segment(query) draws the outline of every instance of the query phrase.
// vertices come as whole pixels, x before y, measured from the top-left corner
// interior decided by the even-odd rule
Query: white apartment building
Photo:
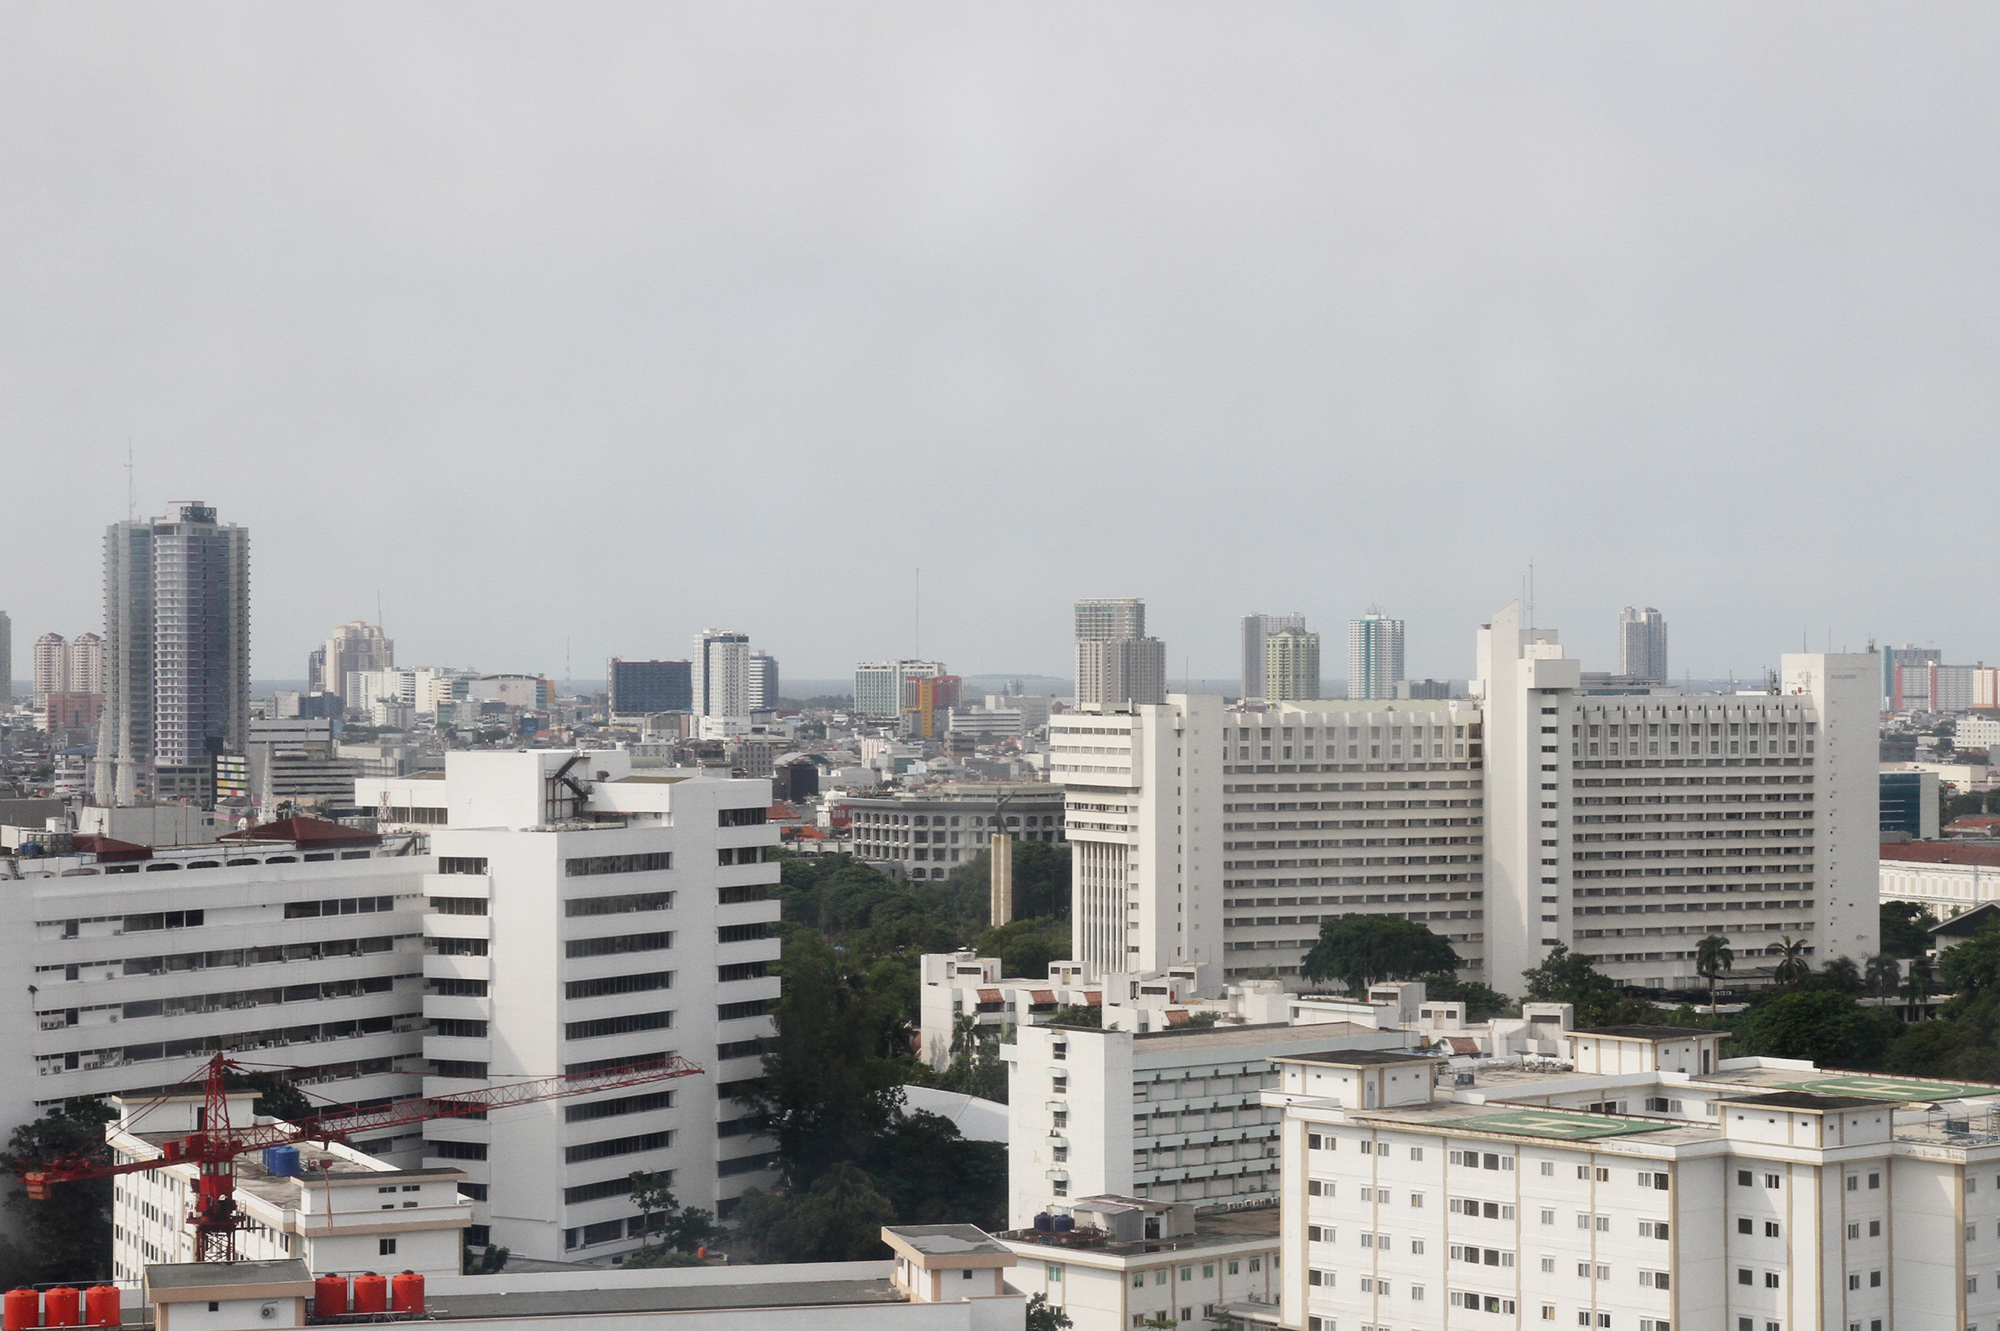
[[[1577,1326],[1655,1331],[1819,1331],[1993,1331],[2000,1307],[2000,1088],[1827,1071],[1794,1060],[1736,1059],[1705,1065],[1715,1033],[1643,1028],[1566,1034],[1570,1072],[1481,1071],[1470,1086],[1433,1086],[1437,1060],[1345,1047],[1280,1060],[1282,1084],[1264,1099],[1283,1110],[1282,1325],[1298,1331],[1344,1331],[1388,1325]]]
[[[1516,602],[1479,631],[1477,695],[1485,708],[1487,784],[1487,962],[1495,986],[1504,990],[1559,942],[1584,955],[1619,984],[1695,988],[1694,953],[1700,938],[1715,932],[1730,938],[1741,971],[1780,937],[1805,938],[1815,958],[1863,958],[1877,951],[1877,660],[1866,654],[1784,654],[1778,692],[1728,695],[1582,694],[1579,663],[1564,656],[1555,631],[1523,626]]]
[[[1272,971],[1293,978],[1327,916],[1378,914],[1419,919],[1452,941],[1472,977],[1483,973],[1483,805],[1480,710],[1466,701],[1302,701],[1254,709],[1226,708],[1218,696],[1173,694],[1166,703],[1118,712],[1063,714],[1050,725],[1050,781],[1065,790],[1067,831],[1072,847],[1073,936],[1076,959],[1105,972],[1155,972],[1186,962],[1221,961],[1226,979]]]
[[[746,1134],[732,1088],[761,1074],[761,1045],[778,992],[775,882],[769,782],[633,771],[626,751],[452,752],[443,775],[358,782],[356,799],[392,825],[425,826],[437,858],[425,931],[427,1094],[442,1094],[492,1075],[527,1076],[594,1070],[676,1053],[700,1065],[706,1074],[635,1092],[494,1111],[487,1120],[447,1119],[427,1126],[427,1164],[463,1168],[475,1210],[473,1239],[548,1260],[604,1260],[639,1246],[639,1220],[628,1197],[633,1170],[665,1170],[682,1204],[726,1211],[748,1186],[769,1186],[769,1144]]]
[[[471,1210],[457,1189],[464,1172],[451,1168],[402,1168],[342,1144],[300,1143],[294,1159],[275,1173],[271,1157],[255,1152],[237,1158],[233,1195],[248,1226],[237,1233],[237,1253],[244,1262],[302,1257],[311,1271],[412,1270],[427,1277],[458,1276]],[[196,1261],[192,1231],[186,1220],[196,1200],[200,1166],[193,1162],[163,1163],[159,1168],[115,1177],[113,1195],[113,1278],[137,1282],[152,1263]],[[120,1120],[107,1126],[106,1138],[118,1162],[161,1158],[164,1142],[191,1134],[206,1097],[199,1094],[154,1100],[117,1098]],[[259,1121],[253,1113],[254,1095],[229,1095],[230,1123],[240,1126]]]
[[[196,1075],[217,1050],[298,1070],[284,1077],[329,1106],[372,1104],[419,1093],[422,1073],[423,978],[422,923],[429,859],[411,837],[374,837],[342,828],[332,841],[264,839],[42,858],[14,863],[1,901],[0,958],[32,1006],[33,1019],[10,1022],[0,1034],[2,1120],[19,1125],[71,1097],[150,1096]],[[411,1134],[361,1144],[401,1165],[417,1165],[422,1138]]]
[[[1883,843],[1879,865],[1881,901],[1912,901],[1929,907],[1940,920],[1948,919],[1991,901],[2000,900],[2000,846],[1939,842]]]
[[[855,714],[870,721],[893,722],[900,718],[906,683],[911,680],[937,677],[948,673],[944,662],[914,659],[899,659],[880,662],[857,664],[854,671]]]
[[[749,640],[746,634],[709,629],[694,638],[691,666],[692,711],[699,717],[747,718],[751,711],[751,670]]]
[[[1069,1026],[1021,1025],[1001,1048],[1009,1073],[1009,1225],[1027,1229],[1037,1214],[1068,1207],[1076,1199],[1106,1194],[1218,1207],[1271,1200],[1277,1187],[1279,1111],[1262,1104],[1260,1092],[1277,1083],[1270,1059],[1338,1044],[1377,1049],[1403,1049],[1415,1039],[1408,1031],[1371,1029],[1348,1023],[1305,1025],[1276,1024],[1144,1033]]]

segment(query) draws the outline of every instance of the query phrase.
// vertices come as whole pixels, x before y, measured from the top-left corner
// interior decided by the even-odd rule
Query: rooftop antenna
[[[1532,560],[1528,567],[1527,581],[1528,585],[1528,625],[1531,629],[1536,626],[1535,615],[1535,589],[1534,566]]]

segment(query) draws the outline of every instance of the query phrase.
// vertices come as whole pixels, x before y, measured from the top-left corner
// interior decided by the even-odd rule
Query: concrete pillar
[[[1013,838],[1003,831],[995,831],[990,838],[990,871],[989,880],[991,925],[997,927],[1011,922],[1013,909]]]

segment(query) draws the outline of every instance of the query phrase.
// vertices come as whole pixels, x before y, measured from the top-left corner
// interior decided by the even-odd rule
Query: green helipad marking
[[[1881,1077],[1857,1075],[1786,1082],[1787,1089],[1824,1094],[1910,1101],[1932,1101],[1993,1096],[2000,1089],[1990,1085],[1915,1081]]]
[[[1485,1131],[1552,1137],[1568,1140],[1579,1140],[1653,1132],[1683,1124],[1638,1122],[1606,1116],[1555,1111],[1510,1111],[1459,1121],[1458,1126]]]

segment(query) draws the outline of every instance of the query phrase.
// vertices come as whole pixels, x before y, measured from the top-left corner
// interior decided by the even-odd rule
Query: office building
[[[1311,701],[1320,697],[1320,635],[1297,627],[1284,627],[1267,635],[1266,689],[1263,696],[1273,701]]]
[[[1917,648],[1912,643],[1899,647],[1882,647],[1878,653],[1881,673],[1881,708],[1886,711],[1898,711],[1905,710],[1899,703],[1898,671],[1905,666],[1927,666],[1942,661],[1941,650],[1933,648]]]
[[[752,713],[775,711],[779,705],[780,687],[779,663],[776,658],[764,651],[754,650],[750,653],[748,663],[749,673],[748,686],[749,708]]]
[[[1076,657],[1077,667],[1076,701],[1079,709],[1104,710],[1135,704],[1156,704],[1165,701],[1165,644],[1145,634],[1145,606],[1142,598],[1099,598],[1077,601],[1075,608]]]
[[[750,652],[747,634],[707,629],[695,638],[691,670],[691,689],[694,714],[699,717],[742,718],[750,714]]]
[[[1934,840],[1939,836],[1941,812],[1939,777],[1933,770],[1882,771],[1879,776],[1879,831],[1884,838],[1896,835],[1917,840]]]
[[[761,1074],[759,1038],[769,1035],[777,988],[776,829],[768,824],[769,782],[633,772],[627,751],[448,753],[445,773],[357,783],[357,798],[388,825],[427,826],[437,859],[426,920],[426,1094],[440,1094],[488,1078],[612,1067],[674,1051],[701,1065],[707,1075],[678,1080],[669,1088],[511,1109],[488,1120],[438,1120],[425,1126],[429,1161],[464,1169],[476,1219],[472,1239],[546,1261],[610,1257],[639,1247],[641,1223],[630,1198],[632,1171],[669,1171],[682,1204],[727,1212],[746,1188],[770,1186],[770,1144],[748,1133],[731,1091]]]
[[[70,1098],[153,1092],[195,1076],[218,1049],[292,1070],[284,1076],[330,1106],[379,1102],[419,1093],[422,1073],[422,920],[431,861],[410,836],[383,836],[308,820],[290,820],[204,844],[148,846],[85,832],[49,845],[50,854],[19,861],[18,876],[1,902],[0,933],[36,1019],[9,1022],[0,1038],[0,1116],[20,1124]],[[422,1140],[414,1131],[357,1145],[411,1167],[420,1162]]]
[[[1717,1061],[1719,1034],[1659,1026],[1564,1031],[1561,1056],[1574,1070],[1482,1069],[1463,1091],[1440,1084],[1441,1060],[1351,1047],[1280,1058],[1281,1086],[1264,1098],[1284,1108],[1281,1325],[1301,1331],[1388,1325],[1740,1329],[1894,1328],[1898,1331],[1989,1331],[2000,1317],[2000,1197],[1995,1197],[1992,1135],[1979,1127],[2000,1111],[2000,1087],[1872,1076],[1754,1057]],[[1870,660],[1864,677],[1871,700],[1880,680]]]
[[[191,501],[170,505],[167,517],[112,524],[106,539],[105,702],[96,763],[96,796],[100,803],[128,804],[152,790],[161,768],[195,771],[220,753],[241,753],[249,707],[249,593],[247,529],[217,522],[214,508]]]
[[[1668,626],[1660,612],[1651,606],[1641,610],[1627,606],[1621,612],[1619,626],[1620,660],[1619,673],[1636,682],[1665,683],[1668,678]]]
[[[1776,693],[1747,695],[1581,694],[1579,662],[1564,656],[1555,631],[1524,626],[1516,602],[1479,630],[1477,695],[1485,711],[1487,955],[1490,974],[1502,981],[1535,967],[1557,943],[1585,955],[1618,984],[1698,988],[1693,956],[1702,936],[1728,936],[1743,973],[1769,965],[1752,960],[1781,938],[1803,939],[1816,959],[1865,958],[1877,952],[1876,856],[1879,797],[1875,659],[1868,654],[1784,654]]]
[[[955,674],[906,679],[900,723],[901,733],[912,738],[936,739],[948,732],[950,712],[959,702],[962,682]]]
[[[356,620],[335,628],[316,659],[319,666],[319,676],[309,681],[309,686],[325,692],[342,694],[349,706],[362,706],[373,699],[358,700],[346,695],[351,674],[384,671],[394,666],[393,642],[385,637],[381,627]]]
[[[614,658],[609,662],[610,710],[613,717],[640,718],[657,712],[692,712],[692,663],[688,661],[630,661]]]
[[[1297,985],[1301,959],[1316,942],[1321,922],[1352,913],[1421,919],[1453,943],[1472,977],[1484,976],[1483,783],[1479,705],[1466,701],[1307,701],[1254,710],[1227,707],[1218,695],[1173,695],[1166,703],[1107,713],[1069,713],[1052,718],[1049,729],[1049,780],[1064,790],[1066,829],[1072,847],[1073,957],[1102,973],[1163,971],[1186,962],[1220,962],[1228,979],[1269,970]]]
[[[855,671],[855,712],[858,717],[877,722],[899,722],[908,682],[914,679],[943,676],[948,672],[943,662],[912,659],[857,664]]]
[[[1242,698],[1261,698],[1266,696],[1266,642],[1271,633],[1287,628],[1305,630],[1304,615],[1294,613],[1281,616],[1254,614],[1243,616],[1241,622],[1243,662],[1242,669]],[[1313,696],[1317,696],[1317,680],[1315,690]]]
[[[1372,608],[1361,618],[1349,622],[1349,699],[1388,699],[1397,697],[1397,684],[1404,679],[1404,621],[1390,618],[1378,608]]]
[[[853,854],[868,863],[914,879],[944,879],[953,866],[973,860],[988,848],[992,834],[1001,827],[1018,840],[1037,840],[1054,846],[1065,842],[1063,791],[1046,784],[950,783],[905,795],[841,798],[836,803],[850,815]]]

